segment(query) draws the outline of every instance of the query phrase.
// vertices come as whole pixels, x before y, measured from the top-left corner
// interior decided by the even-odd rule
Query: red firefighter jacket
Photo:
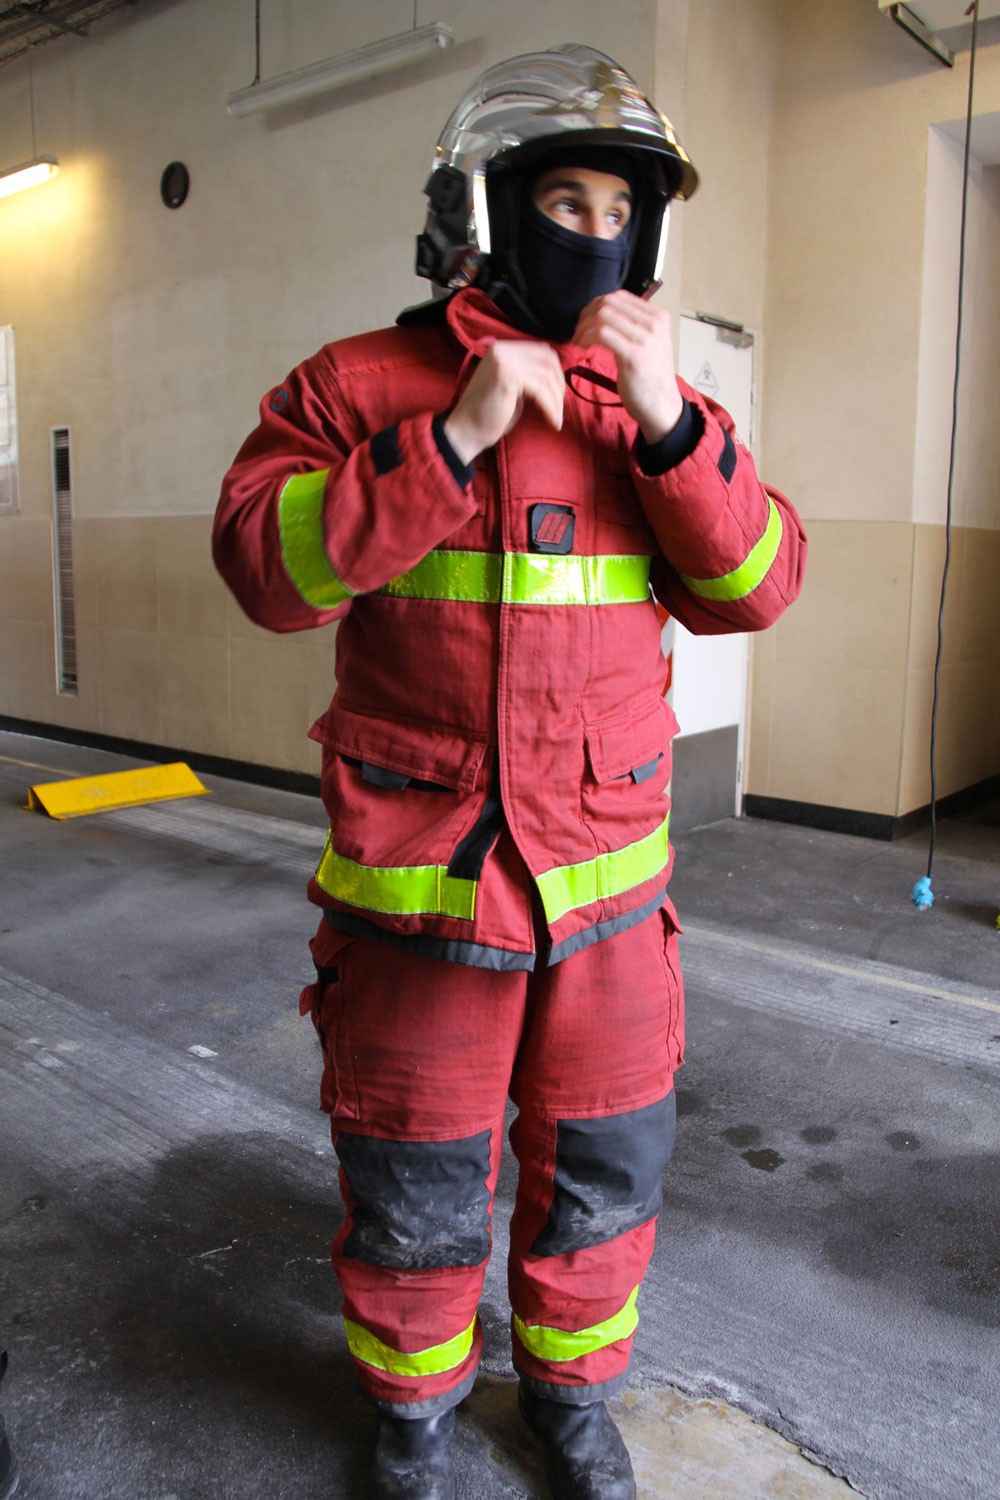
[[[216,564],[250,618],[278,632],[338,623],[335,698],[311,733],[324,745],[322,788],[331,831],[309,892],[333,925],[462,962],[501,969],[534,967],[531,900],[543,906],[552,962],[641,920],[663,903],[671,858],[667,835],[669,744],[677,724],[663,696],[665,668],[654,596],[692,632],[761,630],[775,620],[799,591],[806,544],[796,515],[783,496],[762,486],[726,412],[684,384],[694,451],[661,474],[656,459],[616,397],[614,359],[606,350],[557,346],[567,382],[563,430],[553,432],[530,401],[508,435],[466,470],[442,434],[443,419],[493,340],[521,337],[480,291],[454,295],[437,326],[395,327],[326,346],[263,399],[260,421],[225,478],[213,533]]]

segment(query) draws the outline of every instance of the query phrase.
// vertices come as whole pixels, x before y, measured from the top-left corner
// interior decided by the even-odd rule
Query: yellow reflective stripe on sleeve
[[[357,1360],[394,1375],[418,1378],[446,1372],[460,1366],[468,1356],[472,1346],[475,1326],[475,1318],[466,1330],[447,1342],[408,1354],[393,1348],[380,1340],[367,1330],[345,1317],[344,1321],[350,1352]]]
[[[421,914],[437,914],[473,920],[477,881],[448,877],[446,865],[382,867],[364,865],[336,853],[329,833],[316,873],[317,883],[330,895],[348,904],[370,910],[398,915]]]
[[[636,1309],[637,1285],[621,1310],[605,1321],[583,1330],[571,1331],[540,1325],[528,1325],[515,1314],[513,1320],[517,1335],[527,1351],[537,1358],[551,1362],[563,1362],[584,1356],[631,1335],[639,1322]]]
[[[391,597],[458,600],[467,602],[498,603],[501,595],[502,555],[483,552],[435,550],[431,552],[412,569],[391,581],[377,592]]]
[[[665,867],[669,859],[668,818],[648,836],[619,850],[606,853],[577,864],[553,868],[535,877],[547,921],[555,922],[569,911],[606,897],[619,895],[653,877]]]
[[[769,518],[764,534],[739,567],[726,575],[710,579],[697,579],[681,574],[682,581],[691,593],[710,600],[730,602],[741,599],[753,591],[765,578],[779,550],[783,532],[781,515],[773,500],[769,497]]]
[[[434,550],[412,568],[376,591],[389,597],[535,605],[591,605],[642,602],[649,597],[650,557],[645,555],[563,556],[557,555]]]
[[[278,503],[279,538],[285,568],[297,591],[306,603],[317,609],[333,608],[351,597],[353,592],[344,584],[330,564],[325,551],[323,528],[323,502],[329,469],[291,476],[282,489]]]

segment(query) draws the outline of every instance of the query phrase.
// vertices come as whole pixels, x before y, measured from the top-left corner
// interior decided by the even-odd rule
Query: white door
[[[672,652],[671,688],[668,696],[680,724],[679,738],[735,725],[738,731],[738,750],[732,791],[734,811],[739,811],[742,791],[743,744],[746,709],[748,648],[747,635],[694,636],[672,619],[664,628],[663,646],[665,654]],[[741,440],[751,449],[753,441],[753,347],[752,334],[689,315],[680,316],[678,371],[682,378],[730,412]]]

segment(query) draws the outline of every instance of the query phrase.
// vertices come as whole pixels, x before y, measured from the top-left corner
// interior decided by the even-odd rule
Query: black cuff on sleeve
[[[472,480],[475,471],[474,466],[464,464],[453,448],[444,430],[447,413],[439,413],[432,419],[432,431],[436,444],[441,455],[459,486],[464,489]]]
[[[640,470],[649,477],[658,477],[679,464],[693,453],[703,435],[704,427],[700,412],[685,399],[681,416],[673,429],[656,443],[648,444],[639,436],[636,446],[636,457]]]

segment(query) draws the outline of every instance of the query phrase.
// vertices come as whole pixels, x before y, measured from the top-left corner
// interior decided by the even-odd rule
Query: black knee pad
[[[479,1265],[489,1255],[489,1216],[490,1130],[469,1137],[445,1142],[403,1142],[340,1132],[336,1148],[354,1204],[353,1225],[342,1249],[345,1257],[401,1269]]]
[[[675,1096],[672,1090],[665,1098],[641,1109],[599,1119],[558,1120],[553,1198],[546,1224],[530,1248],[533,1255],[547,1257],[593,1246],[617,1237],[656,1216],[662,1203],[661,1175],[672,1154],[676,1120]]]

